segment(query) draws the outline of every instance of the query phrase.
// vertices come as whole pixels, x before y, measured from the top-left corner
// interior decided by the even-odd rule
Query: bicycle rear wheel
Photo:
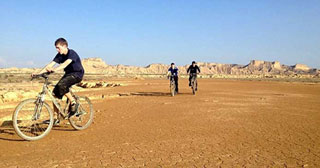
[[[94,113],[92,104],[89,98],[80,96],[77,100],[79,104],[78,110],[77,110],[76,114],[69,118],[69,121],[72,127],[77,130],[82,130],[88,128],[91,124],[93,120]]]
[[[47,135],[50,131],[53,125],[53,114],[51,109],[49,105],[45,102],[41,103],[37,103],[37,99],[28,99],[23,101],[16,107],[16,108],[14,112],[12,122],[13,120],[13,126],[17,134],[22,138],[29,141],[34,140],[38,140],[42,138]]]

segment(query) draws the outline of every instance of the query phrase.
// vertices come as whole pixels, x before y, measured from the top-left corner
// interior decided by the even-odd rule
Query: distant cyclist
[[[56,85],[53,90],[54,95],[61,100],[64,95],[68,98],[71,103],[71,109],[69,114],[69,118],[70,117],[76,113],[77,105],[75,100],[69,91],[69,88],[73,85],[80,82],[82,79],[84,75],[84,69],[82,65],[81,60],[77,53],[73,50],[68,48],[68,44],[66,40],[64,38],[60,38],[55,41],[55,46],[58,53],[56,55],[52,61],[48,64],[38,73],[34,73],[31,75],[35,75],[40,74],[46,72],[53,72],[64,69],[65,73],[64,75]],[[55,112],[59,112],[58,111],[55,106],[53,104]],[[56,64],[60,64],[60,65],[54,68],[55,63]]]
[[[170,79],[171,81],[171,78],[174,78],[175,83],[176,87],[176,93],[178,93],[178,68],[174,66],[176,65],[173,63],[171,63],[171,66],[168,70],[168,74],[167,75],[171,74]]]
[[[195,60],[194,62],[193,60],[192,65],[191,64],[187,70],[188,75],[189,73],[189,86],[191,86],[191,80],[194,75],[195,75],[196,78],[197,76],[197,74],[200,73],[200,68],[197,66]]]

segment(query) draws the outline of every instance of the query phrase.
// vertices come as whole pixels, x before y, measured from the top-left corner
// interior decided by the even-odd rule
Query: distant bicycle
[[[176,84],[173,76],[171,75],[169,76],[170,80],[170,90],[171,96],[175,96],[177,94],[176,89]]]
[[[70,103],[68,100],[63,108],[58,101],[52,94],[48,87],[48,77],[50,73],[46,72],[32,77],[32,80],[40,77],[45,79],[45,82],[43,86],[42,91],[38,94],[37,98],[33,98],[25,100],[19,103],[15,110],[13,114],[13,126],[17,134],[22,138],[30,141],[34,140],[38,140],[42,138],[48,134],[51,130],[53,126],[55,121],[60,121],[60,119],[68,119],[72,127],[77,130],[82,130],[88,128],[92,122],[94,113],[93,109],[92,104],[88,97],[84,96],[76,96],[70,89],[70,92],[74,97],[78,106],[75,114],[69,118],[69,111]],[[47,94],[51,100],[57,108],[59,112],[58,111],[57,119],[54,119],[53,111],[45,100]]]
[[[197,82],[197,73],[192,73],[190,74],[191,76],[191,87],[193,95],[195,95],[197,90],[198,85]]]

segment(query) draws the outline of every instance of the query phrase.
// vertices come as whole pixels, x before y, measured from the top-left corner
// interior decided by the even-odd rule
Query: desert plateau
[[[83,82],[72,88],[80,95],[87,95],[93,103],[95,114],[93,124],[84,131],[75,131],[65,120],[59,126],[55,126],[49,135],[38,141],[25,141],[18,137],[12,126],[12,113],[19,102],[27,98],[35,97],[41,89],[43,80],[29,81],[30,74],[33,69],[1,69],[2,74],[0,95],[0,147],[2,151],[0,155],[0,167],[142,167],[320,167],[320,93],[319,70],[300,65],[292,66],[286,66],[273,62],[261,62],[253,61],[246,66],[209,64],[201,63],[200,66],[203,70],[198,79],[199,89],[196,95],[192,95],[186,74],[181,74],[179,81],[180,90],[178,95],[171,97],[169,91],[169,80],[163,75],[168,66],[162,65],[144,67],[112,66],[107,65],[100,59],[84,59],[87,74]],[[55,84],[61,75],[60,73],[50,76],[52,82],[50,89]]]

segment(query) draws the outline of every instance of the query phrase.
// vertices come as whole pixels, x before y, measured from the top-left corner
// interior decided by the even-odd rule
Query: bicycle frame
[[[170,75],[170,88],[171,96],[174,96],[176,93],[176,86],[177,88],[175,81],[174,76]]]
[[[175,84],[176,84],[174,78],[174,76],[170,76],[170,85],[174,85],[172,86],[176,87]]]
[[[175,82],[174,77],[175,76],[170,76],[170,82]]]
[[[197,73],[193,73],[189,75],[191,75],[191,82],[190,80],[191,84],[192,93],[195,95],[196,90],[197,92]]]
[[[39,106],[35,107],[39,109],[36,110],[36,113],[37,115],[39,110],[40,112],[42,107],[44,100],[45,102],[45,96],[48,95],[51,100],[56,108],[58,109],[58,119],[60,119],[60,115],[65,119],[66,119],[68,115],[67,114],[67,110],[70,104],[70,102],[67,98],[67,102],[63,110],[60,104],[57,99],[53,96],[51,91],[48,87],[48,78],[45,78],[45,82],[42,88],[42,91],[38,94],[37,98],[37,102],[36,103],[41,106]],[[74,95],[73,93],[70,89],[70,93],[71,93],[73,97]]]
[[[197,74],[192,74],[191,82],[194,84],[197,82]]]

